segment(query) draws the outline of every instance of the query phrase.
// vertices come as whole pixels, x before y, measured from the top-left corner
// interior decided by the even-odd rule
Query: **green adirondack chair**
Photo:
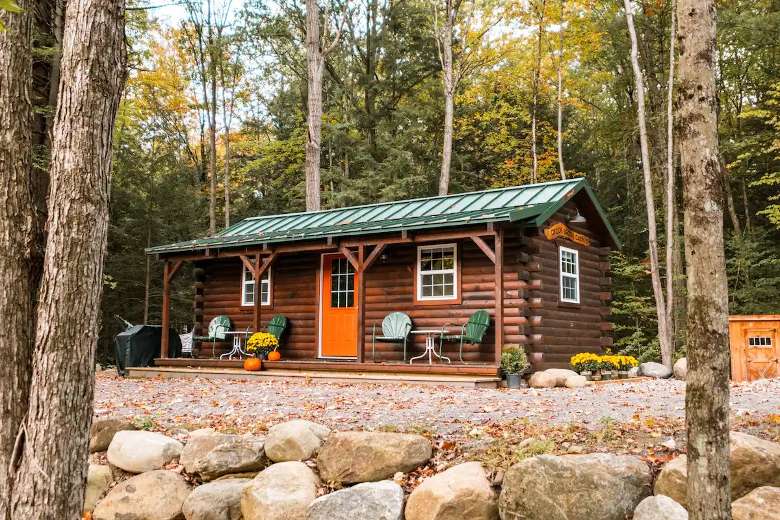
[[[229,332],[232,328],[232,323],[229,317],[225,315],[219,315],[212,319],[209,324],[207,332],[208,336],[194,336],[192,340],[203,342],[211,342],[212,346],[212,359],[215,354],[215,343],[218,341],[225,341],[226,337],[225,332]]]
[[[377,341],[382,342],[403,344],[403,361],[406,362],[407,342],[409,333],[412,328],[412,323],[409,316],[401,312],[393,312],[385,317],[381,326],[381,335],[377,337],[377,327],[376,322],[373,326],[372,333],[372,360],[375,361],[375,345]]]
[[[483,340],[490,323],[490,318],[489,313],[485,310],[478,310],[470,317],[466,324],[462,326],[460,334],[447,335],[443,335],[441,341],[459,341],[460,344],[459,353],[460,362],[464,362],[462,355],[464,344],[481,344]]]
[[[284,315],[278,314],[272,317],[268,324],[267,329],[269,333],[275,336],[280,343],[283,335],[287,329],[288,323],[288,319]]]

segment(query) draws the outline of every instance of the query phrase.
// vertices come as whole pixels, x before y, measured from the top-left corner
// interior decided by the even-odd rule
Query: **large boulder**
[[[330,435],[318,454],[317,463],[321,478],[328,483],[344,483],[348,484],[383,480],[391,477],[398,472],[408,472],[427,462],[432,454],[432,446],[429,440],[420,435],[382,432],[338,432]]]
[[[84,512],[91,512],[94,508],[100,498],[105,494],[113,480],[112,472],[109,466],[96,464],[89,464],[83,509]]]
[[[92,516],[93,520],[180,520],[182,516],[182,505],[190,492],[190,487],[180,475],[172,471],[162,470],[156,470],[137,475],[122,482],[112,489],[105,498],[98,502]]]
[[[311,469],[302,462],[291,461],[271,465],[255,477],[243,490],[241,500],[241,510],[245,520],[268,520],[272,519],[287,520],[304,520],[309,506],[315,499],[319,480]]]
[[[528,383],[531,388],[554,388],[557,384],[557,377],[553,375],[547,373],[547,371],[540,371],[532,374],[529,379]]]
[[[771,486],[780,487],[780,445],[757,437],[739,432],[730,432],[730,449],[731,487],[732,499],[736,500],[758,487],[765,486]],[[655,486],[655,493],[669,496],[684,506],[687,505],[686,495],[687,483],[687,458],[683,455],[665,464],[657,478]]]
[[[763,486],[755,489],[743,497],[736,500],[732,503],[732,520],[776,520],[780,515],[780,487]]]
[[[526,520],[623,520],[631,517],[636,506],[651,493],[651,474],[648,466],[637,457],[602,453],[581,455],[542,455],[526,459],[512,466],[505,475],[499,502],[499,512],[503,520],[522,518]]]
[[[579,375],[578,373],[572,370],[566,369],[560,369],[552,368],[544,371],[547,375],[552,376],[555,380],[555,386],[561,387],[565,386],[566,381],[570,378]]]
[[[114,436],[107,450],[107,456],[109,463],[121,469],[131,473],[140,473],[160,469],[180,455],[183,445],[178,441],[159,433],[144,431],[119,431]]]
[[[313,422],[304,420],[293,420],[273,426],[269,430],[265,440],[265,454],[272,462],[299,461],[306,460],[312,457],[321,446],[323,442],[330,432],[328,428]]]
[[[204,484],[195,488],[185,501],[182,507],[182,511],[186,520],[241,520],[242,516],[240,504],[243,489],[251,480],[238,478],[217,481]]]
[[[120,431],[133,430],[137,429],[133,422],[126,418],[118,417],[108,417],[94,420],[90,429],[89,452],[92,453],[106,451],[108,448],[115,434]]]
[[[658,379],[665,379],[671,377],[673,373],[671,369],[660,363],[654,362],[647,362],[639,365],[639,375],[651,377]]]
[[[308,520],[403,520],[404,492],[399,485],[391,481],[375,482],[363,483],[319,497],[309,506],[306,518]]]
[[[645,498],[637,507],[634,512],[633,520],[688,520],[688,512],[681,505],[665,495],[656,495]]]
[[[673,366],[673,374],[676,379],[681,380],[686,380],[688,370],[687,365],[687,358],[683,357],[676,361]]]
[[[471,520],[493,520],[498,518],[497,498],[479,462],[467,462],[453,467],[426,480],[413,491],[408,499],[405,511],[405,520],[448,520],[458,518],[467,518]]]
[[[252,472],[256,472],[264,468],[266,464],[263,439],[257,437],[222,434],[211,432],[205,432],[200,434],[192,435],[181,453],[180,462],[184,467],[187,473],[199,475],[203,481],[210,481],[224,475]]]
[[[587,380],[584,376],[576,375],[570,377],[566,379],[564,386],[568,388],[579,388],[589,385]]]

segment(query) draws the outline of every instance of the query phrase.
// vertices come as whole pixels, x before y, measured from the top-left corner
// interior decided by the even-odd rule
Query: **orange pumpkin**
[[[243,368],[247,371],[259,371],[262,367],[262,363],[260,359],[255,357],[249,357],[244,360],[243,364]]]
[[[281,358],[281,353],[275,350],[270,352],[269,352],[267,357],[269,362],[270,361],[279,361]]]

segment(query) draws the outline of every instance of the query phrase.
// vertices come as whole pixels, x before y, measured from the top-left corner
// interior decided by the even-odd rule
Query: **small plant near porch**
[[[275,352],[279,346],[279,341],[273,334],[266,332],[256,332],[248,340],[246,349],[250,354],[255,355],[267,356],[271,352]]]
[[[501,360],[501,367],[507,378],[507,386],[510,388],[520,388],[520,382],[522,374],[528,369],[529,363],[525,351],[519,348],[513,348],[502,353]]]

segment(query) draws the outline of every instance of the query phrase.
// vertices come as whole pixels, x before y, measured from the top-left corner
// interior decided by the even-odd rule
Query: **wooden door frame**
[[[317,288],[318,298],[317,305],[318,309],[317,348],[317,359],[328,360],[353,361],[357,361],[360,347],[359,337],[356,337],[355,352],[356,356],[324,356],[322,353],[323,326],[324,290],[324,261],[326,256],[347,258],[343,253],[337,252],[320,253],[319,282]],[[356,292],[359,280],[357,278],[354,285]],[[355,277],[363,276],[356,270],[355,270]],[[357,298],[355,298],[355,305],[358,306]],[[359,308],[355,310],[359,313]]]
[[[741,349],[742,361],[742,366],[745,376],[745,381],[755,381],[750,378],[750,372],[748,356],[749,344],[749,337],[765,334],[769,335],[772,339],[772,354],[776,358],[780,358],[780,343],[777,341],[780,336],[780,328],[776,327],[768,326],[764,328],[755,328],[747,327],[743,329],[743,333]],[[776,377],[780,375],[780,363],[776,362],[777,366],[775,367],[776,373]]]

